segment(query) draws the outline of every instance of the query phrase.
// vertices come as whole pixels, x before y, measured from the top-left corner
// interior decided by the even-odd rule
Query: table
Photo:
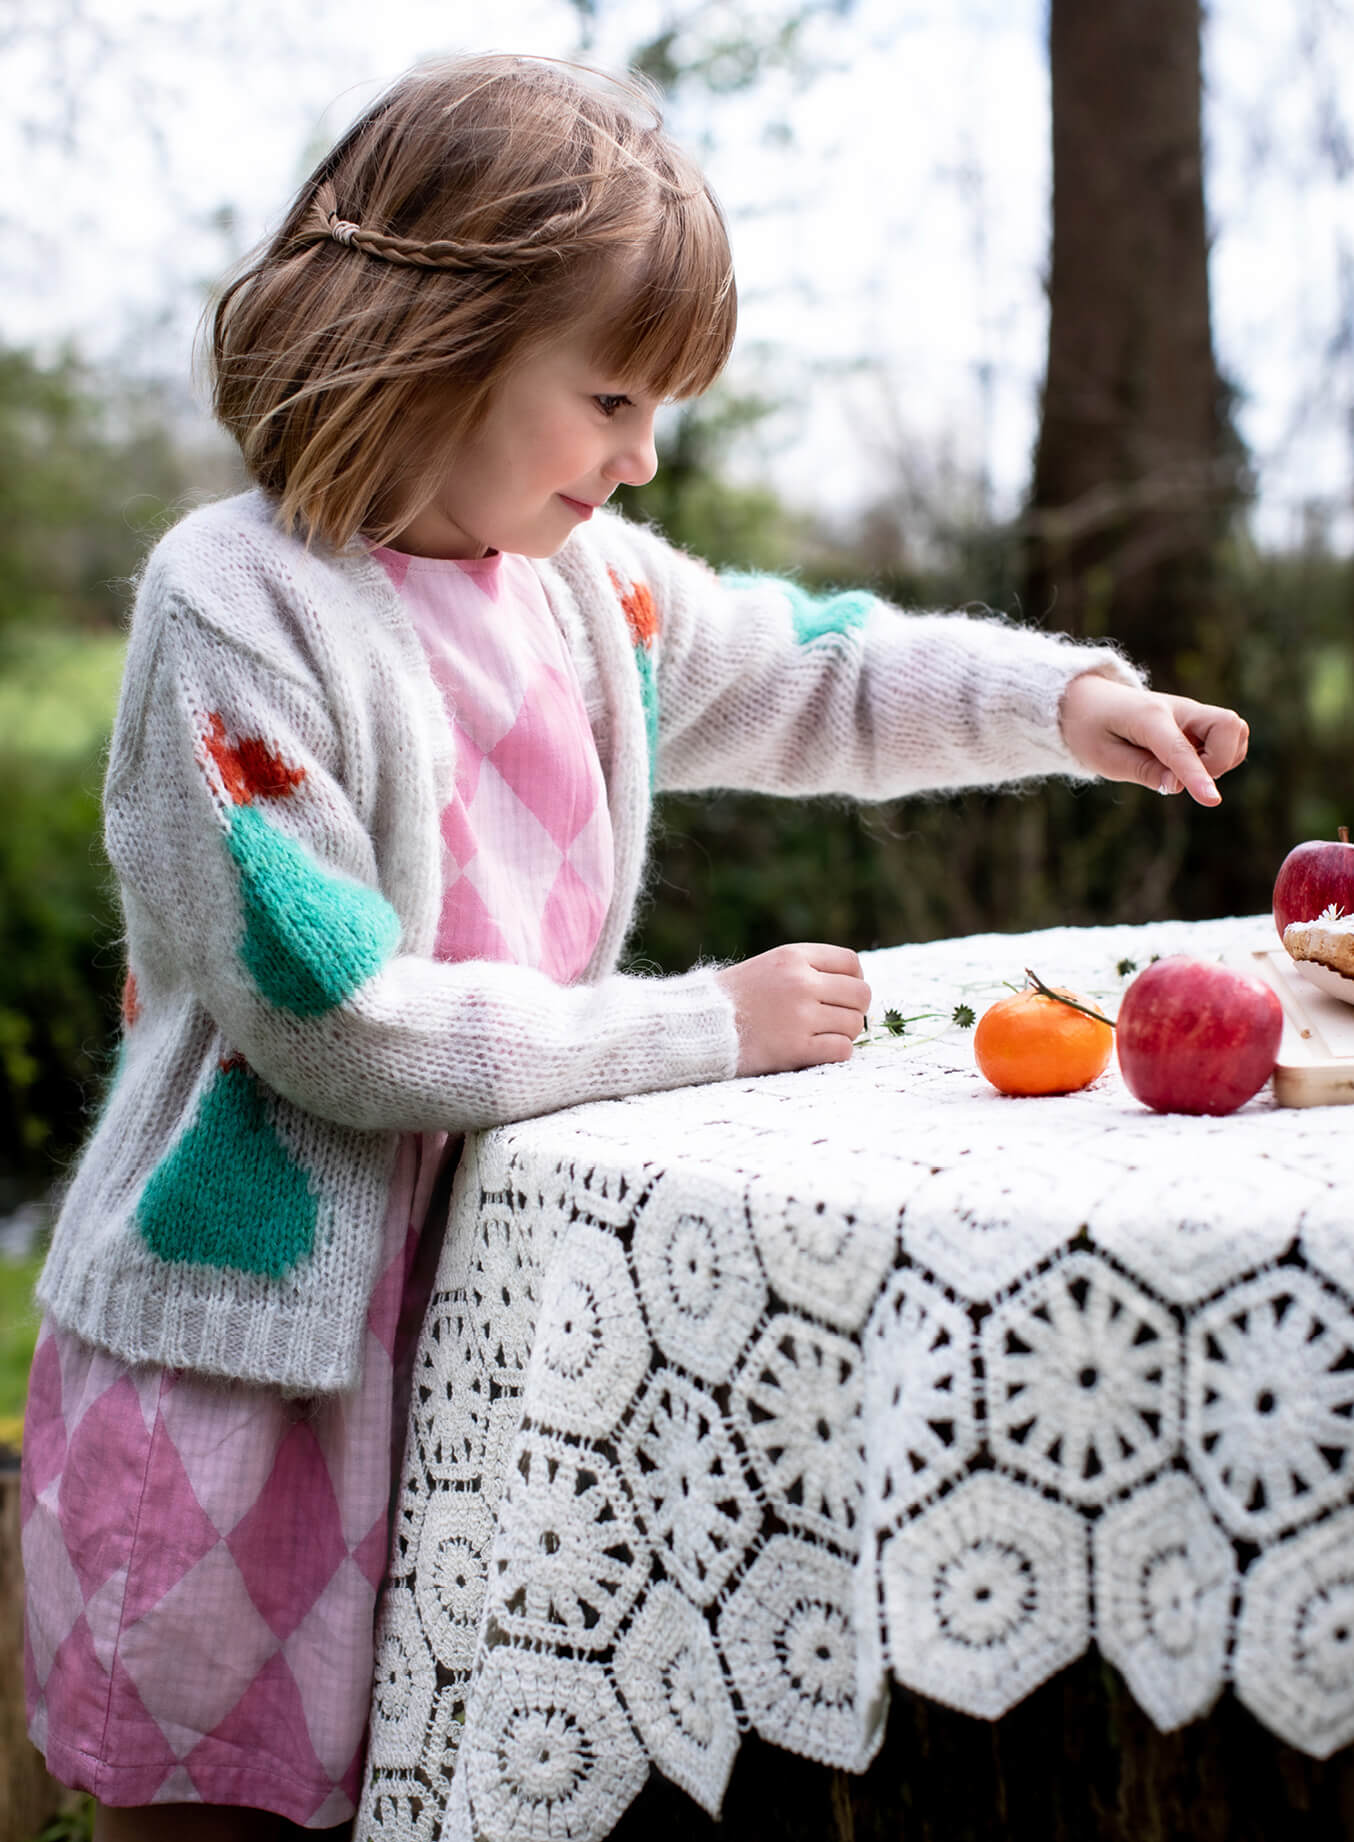
[[[1225,1120],[1153,1115],[1131,1097],[1114,1068],[1081,1094],[1029,1100],[998,1096],[977,1073],[956,1004],[980,1012],[1028,967],[1113,1009],[1135,964],[1178,950],[1207,959],[1271,943],[1268,917],[945,940],[866,955],[875,1026],[888,1006],[914,1021],[829,1068],[580,1107],[471,1138],[457,1173],[446,1244],[417,1355],[408,1450],[380,1624],[371,1745],[356,1836],[404,1842],[595,1842],[609,1833],[654,1768],[715,1813],[743,1734],[855,1772],[878,1748],[891,1682],[973,1715],[997,1718],[1095,1643],[1160,1730],[1199,1719],[1226,1690],[1287,1743],[1324,1759],[1354,1736],[1354,1109],[1278,1109],[1268,1091]]]

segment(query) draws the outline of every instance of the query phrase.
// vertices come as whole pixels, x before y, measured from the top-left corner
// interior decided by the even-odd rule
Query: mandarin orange
[[[994,1002],[979,1020],[974,1037],[974,1054],[979,1070],[1001,1093],[1030,1096],[1072,1092],[1091,1084],[1107,1067],[1114,1042],[1111,1024],[1031,988]]]

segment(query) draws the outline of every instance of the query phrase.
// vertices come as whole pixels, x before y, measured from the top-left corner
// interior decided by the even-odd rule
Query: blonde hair
[[[251,477],[276,497],[283,526],[341,548],[356,535],[385,542],[429,501],[456,442],[477,427],[497,382],[523,353],[586,322],[598,325],[603,374],[670,399],[700,394],[724,367],[733,338],[737,300],[721,211],[696,166],[666,137],[654,98],[641,84],[546,60],[484,55],[418,67],[395,84],[342,138],[301,189],[279,230],[226,289],[214,311],[211,357],[215,414],[238,442]]]

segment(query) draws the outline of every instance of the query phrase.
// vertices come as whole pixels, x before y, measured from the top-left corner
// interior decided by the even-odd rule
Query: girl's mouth
[[[558,495],[569,508],[580,518],[584,520],[589,519],[596,508],[593,504],[577,500],[562,493]]]

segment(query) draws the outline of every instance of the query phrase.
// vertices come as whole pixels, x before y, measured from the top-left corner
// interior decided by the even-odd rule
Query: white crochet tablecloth
[[[958,939],[867,955],[875,1024],[889,1006],[914,1019],[903,1037],[871,1041],[845,1065],[582,1107],[473,1138],[458,1172],[450,1229],[419,1352],[390,1586],[382,1604],[371,1747],[357,1837],[406,1842],[592,1842],[607,1835],[654,1767],[715,1813],[744,1730],[833,1766],[862,1769],[880,1741],[890,1679],[972,1715],[995,1718],[1095,1642],[1160,1729],[1197,1719],[1228,1686],[1274,1734],[1319,1758],[1354,1740],[1354,1108],[1278,1109],[1267,1092],[1224,1120],[1153,1115],[1131,1098],[1116,1070],[1072,1097],[1004,1099],[974,1069],[971,1033],[948,1021],[959,1001],[979,1012],[1029,967],[1113,1008],[1128,979],[1117,964],[1181,950],[1205,958],[1274,942],[1264,918]]]

